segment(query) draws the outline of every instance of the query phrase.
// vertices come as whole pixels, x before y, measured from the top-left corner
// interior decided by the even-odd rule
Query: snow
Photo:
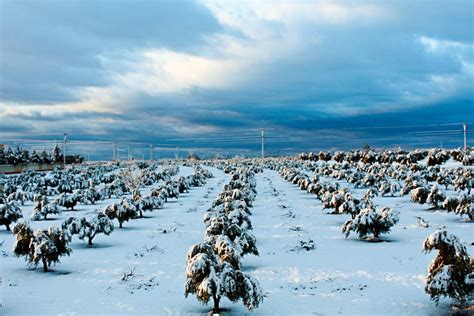
[[[467,250],[472,256],[474,236],[473,224],[460,219],[459,215],[442,211],[428,211],[429,206],[412,203],[409,195],[401,197],[374,197],[373,202],[377,209],[388,207],[399,212],[400,220],[391,230],[390,234],[381,236],[382,242],[375,243],[359,240],[355,234],[346,239],[341,230],[342,223],[351,218],[349,214],[332,215],[327,213],[315,196],[284,180],[277,172],[266,169],[263,173],[256,174],[257,190],[251,217],[254,234],[260,256],[246,255],[241,262],[241,270],[259,282],[265,296],[258,308],[249,313],[242,303],[233,303],[223,297],[220,306],[228,309],[228,314],[240,315],[339,314],[361,315],[372,314],[420,315],[447,314],[451,312],[451,302],[443,299],[437,307],[424,291],[425,274],[434,254],[423,253],[423,242],[430,233],[442,227],[466,243]],[[121,230],[115,221],[115,230],[108,236],[100,234],[95,237],[93,247],[74,237],[70,246],[74,252],[68,257],[61,257],[61,261],[47,273],[28,268],[23,260],[12,255],[14,235],[0,227],[2,293],[0,315],[24,315],[159,314],[208,314],[213,305],[203,306],[192,294],[185,298],[186,258],[189,247],[203,241],[206,228],[202,218],[229,179],[229,175],[215,168],[205,167],[215,176],[200,187],[192,187],[188,193],[181,193],[178,199],[170,198],[160,209],[144,213],[145,217],[128,221]],[[73,211],[65,211],[45,221],[30,222],[33,229],[58,226],[70,215],[78,218],[95,213],[120,199],[108,199],[93,205],[78,204]],[[352,196],[362,196],[367,190],[358,190],[344,181],[339,181],[342,187],[351,187]],[[24,218],[30,217],[34,204],[28,201],[21,208]],[[180,171],[173,179],[193,174],[193,168],[180,166]],[[428,228],[421,227],[416,217],[421,217],[430,224]],[[152,188],[141,189],[142,196],[146,196]],[[332,179],[324,177],[324,182],[335,183]]]

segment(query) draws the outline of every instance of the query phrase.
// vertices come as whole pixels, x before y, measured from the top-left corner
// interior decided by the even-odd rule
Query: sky
[[[407,0],[365,1],[229,1],[71,0],[0,0],[0,141],[9,144],[17,142],[26,147],[47,146],[45,140],[61,140],[64,131],[75,151],[105,157],[111,154],[111,142],[117,141],[121,150],[131,147],[138,157],[147,155],[149,144],[174,154],[178,145],[183,152],[198,151],[213,153],[258,154],[260,150],[260,128],[265,128],[266,151],[275,154],[287,154],[311,150],[360,148],[366,143],[374,147],[462,147],[462,122],[468,122],[468,138],[474,136],[469,129],[474,123],[474,1],[448,0],[419,1]]]

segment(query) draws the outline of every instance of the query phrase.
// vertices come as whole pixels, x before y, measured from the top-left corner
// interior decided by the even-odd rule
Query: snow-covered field
[[[260,256],[247,255],[242,262],[242,269],[257,278],[265,294],[264,302],[251,314],[262,315],[316,314],[321,315],[344,314],[348,315],[385,314],[439,315],[451,313],[451,302],[443,299],[437,307],[424,291],[424,280],[428,266],[436,253],[422,253],[422,245],[424,238],[438,228],[444,227],[465,242],[469,253],[474,254],[474,223],[463,221],[458,215],[441,211],[429,211],[427,205],[411,203],[409,195],[402,197],[375,197],[375,206],[387,206],[400,211],[400,221],[381,242],[362,241],[351,235],[346,240],[340,228],[349,215],[331,215],[314,196],[284,180],[276,171],[265,169],[263,173],[256,173],[257,194],[252,211],[253,232],[256,238]],[[205,229],[203,215],[229,179],[229,175],[216,168],[204,167],[214,174],[203,187],[196,187],[174,199],[170,199],[161,209],[145,213],[145,218],[135,219],[125,223],[122,229],[116,228],[110,236],[98,235],[92,247],[74,237],[71,245],[74,252],[46,273],[39,269],[29,269],[23,259],[14,257],[12,253],[14,235],[0,227],[0,241],[2,245],[1,269],[2,285],[0,315],[71,315],[152,314],[156,315],[207,314],[211,307],[202,305],[192,296],[184,297],[186,253],[190,246],[202,240]],[[75,211],[65,212],[46,221],[31,222],[34,228],[45,228],[51,225],[59,226],[70,214],[80,215],[92,212],[115,201],[109,199],[94,205],[78,205]],[[223,299],[220,306],[228,309],[226,313],[238,315],[249,313],[242,304]],[[27,202],[22,208],[25,218],[29,218],[33,207],[33,202]],[[179,175],[188,175],[194,172],[192,168],[181,166]],[[428,228],[420,227],[417,217],[422,217],[430,223]]]

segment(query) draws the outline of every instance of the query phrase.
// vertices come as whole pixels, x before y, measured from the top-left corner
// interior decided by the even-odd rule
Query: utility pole
[[[117,141],[114,141],[114,160],[119,161],[119,152],[118,145]]]
[[[63,159],[64,169],[66,166],[66,148],[67,138],[67,134],[65,131],[64,133],[63,150]]]
[[[261,157],[263,161],[264,158],[264,133],[265,129],[263,127],[261,130]]]
[[[127,147],[127,159],[129,162],[131,158],[130,155],[130,147]]]
[[[153,161],[154,159],[153,150],[153,146],[154,145],[150,144],[150,161]]]
[[[463,123],[463,127],[464,143],[464,151],[467,151],[467,123],[465,122]]]

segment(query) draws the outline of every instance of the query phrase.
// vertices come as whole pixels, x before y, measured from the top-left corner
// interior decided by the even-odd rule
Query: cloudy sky
[[[323,148],[356,148],[368,143],[377,146],[439,146],[442,140],[446,146],[462,146],[461,121],[474,128],[474,2],[470,0],[396,1],[241,1],[62,0],[0,0],[0,134],[4,142],[60,139],[59,133],[67,131],[71,140],[91,145],[84,140],[152,143],[156,146],[191,148],[231,148],[256,152],[259,148],[259,128],[266,128],[268,150],[276,153]]]

